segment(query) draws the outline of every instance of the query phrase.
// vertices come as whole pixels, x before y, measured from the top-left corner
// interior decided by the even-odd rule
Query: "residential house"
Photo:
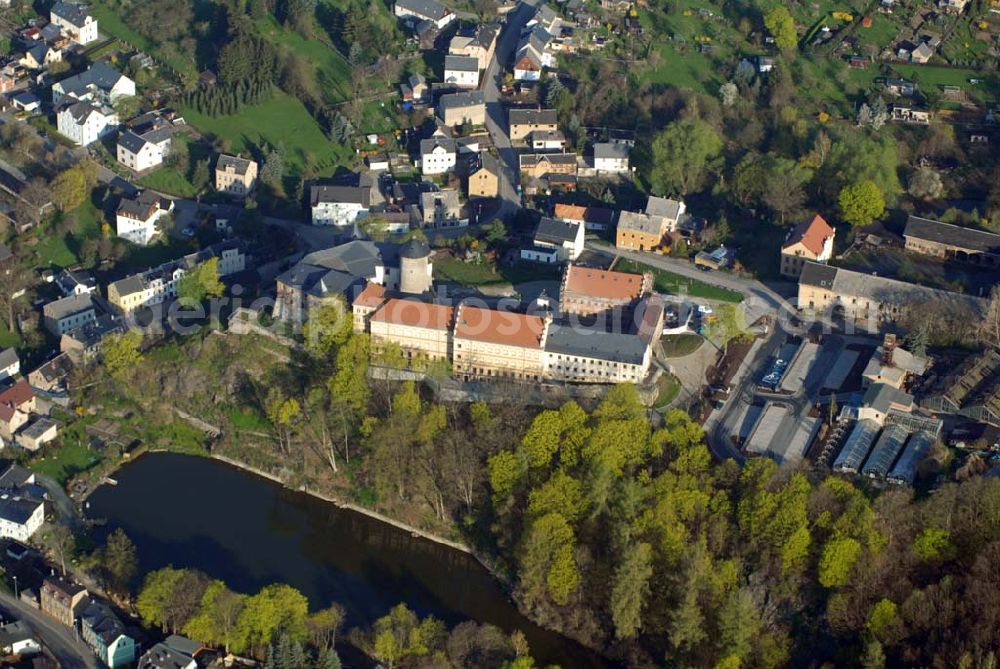
[[[456,375],[466,380],[477,378],[501,378],[536,381],[541,380],[544,372],[543,347],[549,320],[537,316],[472,306],[468,304],[460,304],[456,311],[453,341],[453,368]]]
[[[14,348],[0,349],[0,381],[16,376],[20,371],[20,362],[18,354]]]
[[[258,176],[258,165],[256,161],[243,158],[238,154],[234,156],[226,154],[221,154],[218,159],[215,171],[215,187],[217,191],[239,198],[244,198],[253,191],[256,185]]]
[[[35,485],[34,474],[29,473],[29,477],[20,481],[11,481],[5,472],[3,485],[0,489],[0,538],[27,541],[45,521],[45,507],[44,490]],[[0,404],[0,415],[7,405]],[[4,440],[12,437],[4,435]]]
[[[530,133],[526,138],[526,143],[529,148],[536,151],[565,151],[567,147],[567,142],[565,137],[559,130],[538,130]]]
[[[601,270],[569,264],[563,276],[560,289],[560,308],[563,314],[573,314],[581,316],[592,316],[616,311],[626,315],[631,314],[642,298],[652,293],[653,285],[653,274],[638,275],[622,272]]]
[[[125,332],[127,323],[117,314],[109,313],[100,315],[95,321],[69,331],[60,338],[60,351],[69,355],[76,362],[88,362],[100,357],[102,344],[107,337]]]
[[[86,101],[72,103],[61,108],[57,114],[57,128],[60,134],[68,138],[78,146],[85,147],[114,132],[119,122],[117,115],[111,107],[105,106],[97,106]]]
[[[686,205],[684,202],[668,198],[649,196],[647,202],[644,212],[651,216],[663,218],[666,231],[674,231],[682,222],[686,214]]]
[[[948,13],[959,14],[963,13],[971,0],[938,0],[938,7]]]
[[[372,207],[378,204],[380,198],[377,181],[370,173],[350,174],[330,184],[320,184],[311,186],[310,191],[311,216],[313,225],[325,225],[346,226],[351,225],[368,215]]]
[[[498,159],[489,153],[481,152],[476,163],[471,166],[468,178],[467,191],[469,198],[481,197],[486,198],[494,198],[498,196],[499,191],[500,165]]]
[[[558,131],[558,112],[553,109],[521,109],[511,108],[508,113],[510,141],[515,142],[523,141],[532,133],[538,131]]]
[[[60,576],[49,576],[44,579],[40,594],[40,610],[68,627],[75,628],[77,619],[89,603],[89,595],[85,587]]]
[[[808,261],[820,263],[825,263],[832,258],[835,233],[835,229],[828,224],[823,217],[818,214],[801,222],[789,233],[781,249],[780,273],[785,276],[796,278],[800,276],[804,265]]]
[[[62,61],[62,50],[54,48],[45,42],[40,42],[27,49],[19,61],[20,64],[29,69],[34,70],[40,70],[54,63]]]
[[[27,91],[20,91],[10,97],[11,103],[15,109],[29,113],[38,111],[41,106],[41,100],[35,95]]]
[[[616,233],[616,248],[643,251],[648,251],[660,248],[663,244],[669,228],[668,220],[664,217],[643,212],[622,211],[619,215]]]
[[[448,190],[425,192],[421,194],[421,202],[420,207],[422,214],[422,225],[437,228],[457,227],[462,225],[461,218],[461,207],[458,191]]]
[[[0,438],[7,440],[13,439],[15,433],[27,423],[31,413],[35,411],[36,405],[36,399],[34,391],[27,381],[23,379],[0,393]]]
[[[162,165],[170,150],[172,130],[168,127],[151,130],[142,134],[138,134],[131,130],[126,130],[119,134],[117,145],[117,162],[139,174],[144,173]]]
[[[66,36],[75,43],[81,45],[90,44],[98,39],[98,20],[90,15],[85,5],[60,1],[52,5],[50,12],[50,22],[59,27]]]
[[[174,205],[173,201],[160,196],[152,190],[144,190],[139,195],[131,197],[126,196],[122,198],[116,211],[116,232],[118,236],[135,244],[145,246],[157,235],[157,223],[162,217],[167,216],[173,211]]]
[[[429,89],[424,76],[420,74],[413,74],[408,77],[407,81],[400,85],[401,97],[404,102],[419,102],[423,101]]]
[[[80,618],[81,636],[105,666],[113,668],[130,664],[136,660],[136,644],[134,639],[126,633],[124,625],[104,604],[93,601],[82,611]]]
[[[493,56],[500,29],[497,23],[479,24],[471,31],[461,31],[452,38],[449,44],[449,54],[459,56],[467,56],[477,58],[479,71],[485,70]]]
[[[365,157],[366,166],[370,172],[387,172],[390,168],[390,159],[388,154],[384,152],[381,152],[374,154]]]
[[[993,268],[1000,267],[1000,235],[984,231],[910,215],[903,233],[906,251],[953,261]]]
[[[570,222],[543,217],[538,223],[532,239],[532,246],[521,250],[520,255],[521,259],[529,261],[549,263],[556,263],[576,260],[582,253],[584,249],[585,228],[583,224],[578,222]]]
[[[930,110],[909,106],[897,105],[893,105],[890,116],[890,120],[897,122],[925,125],[929,125],[931,118],[931,114]]]
[[[447,94],[441,96],[438,102],[438,117],[445,125],[452,127],[463,125],[484,126],[486,115],[484,94],[479,90],[459,93]]]
[[[95,320],[97,316],[97,308],[92,295],[88,293],[71,295],[46,304],[43,308],[43,317],[46,328],[56,337],[60,337],[67,332]]]
[[[446,138],[433,137],[420,141],[421,167],[422,174],[427,175],[444,174],[453,171],[456,165],[458,149],[455,140]]]
[[[544,68],[543,63],[543,57],[530,43],[517,53],[513,71],[515,81],[539,81]]]
[[[798,289],[798,308],[818,313],[833,312],[842,314],[846,318],[876,328],[885,323],[900,320],[913,306],[932,304],[936,310],[954,314],[955,318],[979,319],[985,312],[985,301],[980,298],[922,286],[897,280],[807,261],[801,272]]]
[[[522,178],[541,178],[553,174],[571,175],[575,176],[578,168],[577,156],[572,153],[543,153],[539,154],[520,154],[519,159],[520,171]]]
[[[435,0],[394,0],[394,12],[395,16],[416,22],[429,21],[439,30],[455,19],[455,13]]]
[[[163,643],[157,643],[140,657],[137,669],[197,669],[197,663],[192,657],[175,650]]]
[[[913,97],[916,91],[916,86],[913,82],[897,78],[886,78],[882,83],[883,89],[888,93],[897,97]]]
[[[598,174],[626,174],[630,172],[629,159],[629,149],[627,145],[614,142],[605,142],[594,144],[594,166]]]
[[[928,62],[934,54],[934,51],[927,42],[920,42],[922,43],[910,52],[910,62],[917,63],[923,64]]]
[[[95,62],[84,72],[56,82],[52,87],[53,106],[58,106],[66,97],[81,101],[92,101],[105,105],[110,105],[122,97],[136,96],[135,82],[103,61]]]
[[[54,282],[59,289],[63,296],[68,296],[86,293],[96,293],[97,289],[97,283],[93,276],[88,272],[84,270],[79,270],[63,269],[54,277]]]
[[[65,381],[74,366],[71,358],[65,354],[59,354],[28,374],[28,380],[31,387],[47,392],[60,392],[65,390]]]
[[[479,60],[471,56],[446,55],[444,66],[444,82],[460,88],[474,88],[478,87],[479,81]]]
[[[143,307],[150,307],[171,301],[176,297],[178,283],[185,273],[212,258],[217,258],[218,276],[223,277],[243,271],[246,267],[246,255],[241,242],[233,240],[216,244],[176,260],[167,262],[157,267],[135,274],[109,284],[107,291],[109,302],[126,314],[130,314]]]
[[[0,654],[7,656],[15,655],[26,657],[40,653],[42,648],[31,629],[24,621],[16,620],[0,626]]]
[[[606,231],[614,225],[615,219],[615,212],[610,209],[598,207],[589,207],[560,203],[556,203],[553,210],[553,217],[560,220],[582,223],[588,231]]]
[[[55,440],[58,435],[58,423],[50,418],[44,417],[39,417],[32,423],[20,431],[16,436],[17,443],[25,450],[31,452],[37,452],[42,446]]]
[[[870,420],[880,425],[884,424],[886,416],[893,412],[909,413],[913,411],[914,405],[914,398],[903,391],[886,384],[877,383],[869,386],[862,398],[861,405],[858,410],[857,415],[860,420]]]

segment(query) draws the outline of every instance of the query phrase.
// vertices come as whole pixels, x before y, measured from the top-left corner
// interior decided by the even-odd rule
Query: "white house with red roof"
[[[781,262],[780,271],[782,275],[797,278],[801,275],[803,267],[807,261],[825,263],[832,258],[835,233],[835,229],[827,223],[823,217],[817,214],[810,219],[805,220],[793,229],[786,239],[781,250]]]

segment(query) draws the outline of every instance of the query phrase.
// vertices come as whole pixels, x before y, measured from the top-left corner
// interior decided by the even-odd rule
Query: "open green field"
[[[275,91],[272,98],[258,105],[244,108],[238,115],[212,117],[196,112],[193,108],[185,107],[181,110],[186,120],[204,134],[226,140],[230,143],[229,151],[259,156],[259,148],[265,145],[272,146],[284,145],[286,152],[286,173],[298,175],[308,161],[321,173],[330,171],[339,164],[348,161],[352,154],[349,149],[327,138],[318,124],[308,112],[300,101],[280,91]]]
[[[280,25],[272,15],[255,22],[261,34],[271,41],[286,48],[291,52],[303,58],[315,68],[316,81],[327,103],[335,103],[350,99],[351,95],[351,68],[348,62],[335,50],[318,39],[306,39],[300,33]]]
[[[620,260],[614,268],[617,271],[640,274],[647,272],[653,273],[656,290],[664,293],[679,294],[684,293],[693,297],[737,303],[743,301],[743,295],[737,292],[711,285],[701,281],[687,278],[677,274],[628,260]]]
[[[12,347],[19,347],[21,344],[21,339],[18,334],[9,330],[8,330],[6,321],[0,321],[0,349]]]
[[[909,64],[893,64],[893,68],[900,76],[914,81],[925,93],[932,91],[940,93],[944,86],[958,86],[970,96],[981,101],[988,101],[1000,99],[1000,78],[997,74],[968,69]],[[976,86],[970,83],[970,79],[976,79],[980,82]]]

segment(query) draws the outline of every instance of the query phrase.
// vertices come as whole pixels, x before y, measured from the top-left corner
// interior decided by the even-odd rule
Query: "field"
[[[67,435],[63,435],[60,440],[63,445],[50,449],[46,448],[43,456],[31,462],[31,467],[34,471],[52,477],[61,484],[65,483],[76,474],[91,468],[100,462],[100,457],[79,439],[70,439]]]
[[[8,330],[6,320],[0,320],[0,349],[11,347],[19,347],[21,343],[21,338],[14,332]]]
[[[279,25],[272,15],[255,23],[262,35],[271,41],[284,47],[313,65],[317,83],[326,102],[330,104],[344,101],[351,97],[351,69],[349,64],[337,51],[318,39],[308,40],[297,32]]]
[[[197,68],[192,58],[185,58],[169,49],[161,48],[125,24],[116,11],[95,3],[88,11],[98,20],[100,31],[111,35],[129,44],[136,49],[143,51],[161,61],[180,73],[193,78],[197,76]]]
[[[653,272],[656,290],[666,293],[677,294],[683,293],[692,297],[738,303],[743,300],[742,294],[734,291],[712,285],[693,279],[638,263],[622,259],[614,268],[618,271],[640,274],[647,272]]]
[[[64,235],[57,234],[50,230],[35,229],[40,236],[38,243],[31,249],[36,255],[35,266],[46,268],[65,268],[79,263],[81,246],[84,239],[97,237],[101,232],[103,214],[91,201],[87,201],[77,209],[64,215],[75,217],[76,223],[72,230]]]
[[[347,161],[352,154],[347,148],[327,138],[318,124],[308,112],[300,101],[280,91],[276,91],[272,98],[258,105],[244,108],[238,115],[212,117],[201,114],[190,108],[181,108],[186,120],[203,133],[230,142],[229,150],[260,157],[262,147],[284,145],[286,152],[286,174],[299,175],[308,162],[320,173],[324,173]]]
[[[941,93],[944,86],[958,86],[971,97],[983,101],[1000,100],[1000,77],[995,73],[990,73],[969,69],[953,68],[908,64],[893,64],[893,68],[899,76],[907,78],[915,82],[925,93],[930,92]],[[970,84],[970,79],[977,79],[980,83],[976,85]]]

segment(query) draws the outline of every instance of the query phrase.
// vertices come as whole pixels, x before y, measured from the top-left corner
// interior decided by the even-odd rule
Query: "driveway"
[[[0,593],[0,608],[5,612],[26,622],[33,632],[55,657],[62,667],[76,669],[99,669],[100,666],[96,657],[88,646],[78,638],[75,631],[9,595],[5,593]]]

